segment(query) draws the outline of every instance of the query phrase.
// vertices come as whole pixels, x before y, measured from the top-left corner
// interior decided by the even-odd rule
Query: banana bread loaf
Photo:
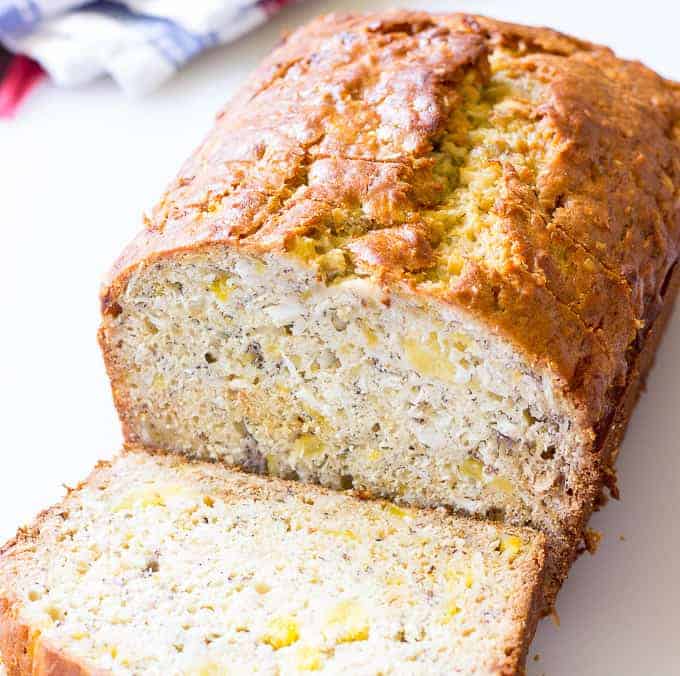
[[[542,529],[550,539],[549,598],[554,595],[579,547],[584,527],[605,482],[613,483],[611,462],[676,290],[680,228],[680,89],[640,64],[618,59],[610,50],[547,30],[511,25],[479,17],[398,11],[379,15],[331,15],[289,35],[218,117],[213,130],[184,166],[146,222],[146,227],[115,264],[103,291],[100,339],[127,440],[262,472],[391,498],[406,505],[439,505]]]
[[[0,550],[0,652],[11,676],[85,675],[214,676],[229,674],[292,674],[314,672],[333,674],[489,674],[510,676],[520,672],[537,621],[543,576],[544,537],[528,529],[503,528],[449,515],[443,510],[413,510],[284,481],[257,477],[218,466],[130,451],[109,464],[101,464],[86,482]]]

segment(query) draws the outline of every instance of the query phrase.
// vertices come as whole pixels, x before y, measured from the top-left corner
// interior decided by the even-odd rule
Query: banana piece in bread
[[[148,218],[145,229],[117,261],[103,291],[100,339],[127,440],[265,473],[388,497],[402,504],[451,507],[472,514],[540,528],[550,540],[549,598],[553,597],[579,547],[585,524],[611,473],[611,463],[678,283],[680,152],[680,89],[639,64],[620,60],[610,50],[550,31],[506,24],[478,17],[398,11],[380,15],[331,15],[298,30],[278,47],[229,105]]]
[[[80,486],[0,550],[0,654],[11,676],[46,676],[50,674],[182,675],[267,674],[519,674],[540,612],[545,538],[529,529],[505,528],[450,515],[443,510],[410,509],[281,480],[262,478],[215,464],[194,462],[178,457],[130,451],[102,465]]]

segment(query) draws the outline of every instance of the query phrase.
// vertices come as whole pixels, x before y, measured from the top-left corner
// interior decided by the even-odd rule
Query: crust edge
[[[41,640],[39,630],[33,630],[18,619],[14,603],[6,598],[0,598],[0,655],[7,671],[7,676],[110,676],[111,672],[94,668],[83,661],[70,656],[47,641]]]

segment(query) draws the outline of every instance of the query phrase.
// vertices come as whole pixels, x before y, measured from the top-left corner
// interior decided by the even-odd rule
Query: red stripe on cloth
[[[12,117],[21,102],[33,88],[44,78],[45,74],[39,64],[23,55],[16,55],[11,60],[0,80],[0,118]]]
[[[264,0],[259,4],[269,17],[270,17],[279,11],[286,6],[301,1],[299,0]]]

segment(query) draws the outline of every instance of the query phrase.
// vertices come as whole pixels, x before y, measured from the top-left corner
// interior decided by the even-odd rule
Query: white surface
[[[2,260],[0,264],[0,430],[0,541],[12,536],[16,527],[62,495],[62,482],[73,485],[86,475],[96,460],[116,452],[121,440],[95,338],[98,321],[97,287],[102,274],[139,225],[141,211],[152,202],[208,128],[214,113],[276,40],[281,30],[329,9],[387,7],[407,2],[327,2],[310,0],[303,6],[289,10],[249,39],[208,54],[149,99],[128,101],[107,81],[81,91],[60,91],[45,85],[32,96],[14,122],[0,122],[0,199]],[[620,676],[680,674],[680,536],[677,518],[680,507],[680,312],[676,312],[663,342],[647,389],[632,419],[619,462],[622,503],[611,502],[592,522],[605,536],[597,556],[584,555],[576,565],[559,598],[560,629],[549,620],[542,621],[529,659],[529,675],[563,676],[613,674]],[[677,38],[680,11],[670,2],[621,3],[607,2],[422,2],[420,7],[444,10],[463,9],[528,23],[547,24],[614,47],[622,56],[639,58],[668,77],[680,78]]]

